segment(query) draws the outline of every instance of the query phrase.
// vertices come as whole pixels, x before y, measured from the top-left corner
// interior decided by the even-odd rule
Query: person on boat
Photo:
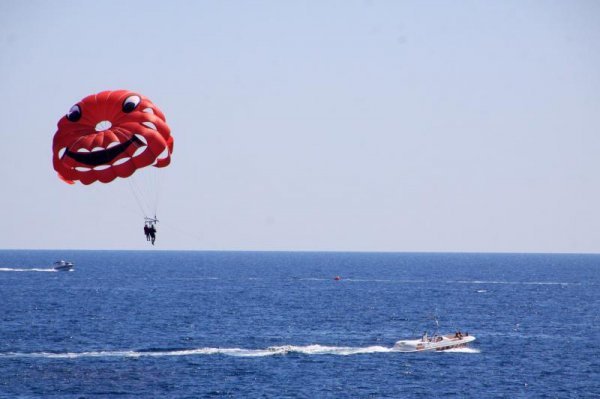
[[[154,245],[156,237],[156,229],[154,225],[152,224],[149,228],[149,234],[151,241],[152,245]]]
[[[147,241],[150,241],[150,229],[147,223],[145,223],[144,227],[144,231]]]

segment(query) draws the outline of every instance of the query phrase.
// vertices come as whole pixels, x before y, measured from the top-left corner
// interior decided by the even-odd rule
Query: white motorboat
[[[468,343],[472,342],[477,338],[467,333],[463,334],[459,332],[455,333],[456,334],[443,335],[434,334],[433,336],[428,336],[426,332],[421,339],[405,340],[397,341],[392,349],[402,352],[434,351],[442,351],[450,349],[466,347]]]
[[[53,263],[53,269],[59,271],[68,271],[72,270],[74,266],[73,262],[62,260],[60,260]]]

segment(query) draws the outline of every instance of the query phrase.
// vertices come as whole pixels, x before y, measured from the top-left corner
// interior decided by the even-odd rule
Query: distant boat
[[[59,271],[68,271],[72,270],[74,266],[73,262],[62,260],[60,260],[53,263],[53,269]]]
[[[403,352],[432,351],[432,350],[439,351],[466,347],[468,343],[472,342],[476,339],[474,336],[457,332],[456,334],[442,335],[435,334],[430,337],[426,333],[419,339],[397,341],[393,348],[396,350]]]
[[[337,275],[339,276],[335,276],[334,279],[336,281],[340,281],[342,279],[341,276]]]

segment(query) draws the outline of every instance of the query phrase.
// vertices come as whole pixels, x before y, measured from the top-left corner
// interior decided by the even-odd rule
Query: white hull
[[[462,336],[458,337],[455,335],[435,335],[429,338],[425,336],[421,339],[397,341],[394,346],[394,350],[402,352],[436,351],[440,351],[457,348],[465,347],[469,343],[477,339],[473,336]]]
[[[73,269],[73,266],[62,266],[60,267],[54,267],[54,270],[61,271],[69,271]]]

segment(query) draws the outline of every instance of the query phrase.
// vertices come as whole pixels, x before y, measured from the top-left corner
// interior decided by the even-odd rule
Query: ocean
[[[424,398],[443,397],[472,398],[600,398],[600,255],[371,253],[135,251],[4,251],[0,251],[0,398]],[[478,339],[468,347],[444,352],[400,353],[391,349],[396,341],[434,331],[437,321],[440,333],[468,332]],[[76,262],[72,272],[54,272],[49,264],[63,258]]]

